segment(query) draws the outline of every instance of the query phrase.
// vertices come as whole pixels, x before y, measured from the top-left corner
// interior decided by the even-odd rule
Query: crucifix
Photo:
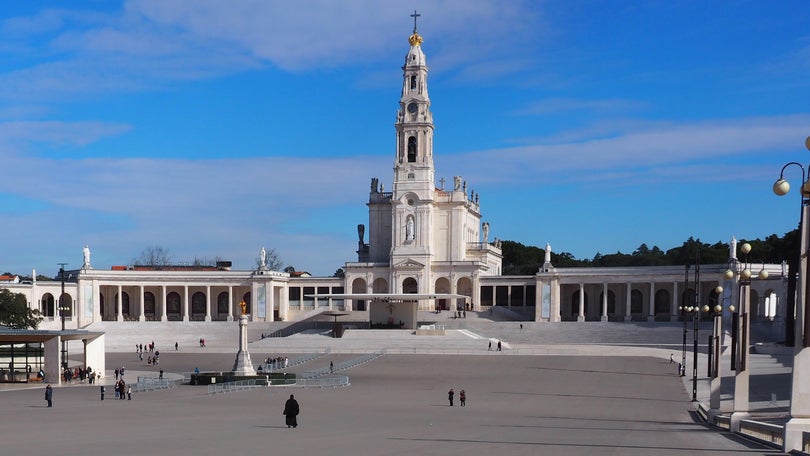
[[[443,177],[439,180],[441,185],[440,189],[443,191],[444,191],[444,188],[445,180]]]
[[[421,16],[421,14],[418,14],[416,10],[413,11],[415,12],[411,15],[410,16],[414,18],[414,28],[413,32],[416,33],[417,33],[417,18]]]

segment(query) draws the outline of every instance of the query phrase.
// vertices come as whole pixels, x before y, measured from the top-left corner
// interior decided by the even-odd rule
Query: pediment
[[[402,261],[394,265],[394,269],[399,270],[422,270],[425,266],[424,264],[418,261],[409,258]]]

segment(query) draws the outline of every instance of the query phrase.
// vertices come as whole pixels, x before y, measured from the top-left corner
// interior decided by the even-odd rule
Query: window
[[[417,150],[416,139],[414,136],[410,136],[408,140],[407,152],[408,156],[407,161],[410,162],[416,162]]]

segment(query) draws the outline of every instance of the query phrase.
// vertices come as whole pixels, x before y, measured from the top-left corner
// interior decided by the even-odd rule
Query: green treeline
[[[592,259],[578,259],[568,252],[552,252],[551,260],[554,267],[606,267],[682,265],[695,263],[696,251],[700,250],[701,264],[723,264],[729,260],[729,243],[706,244],[691,237],[681,245],[665,251],[656,246],[650,247],[643,242],[632,254],[618,252],[610,254],[597,253]],[[750,263],[780,263],[798,252],[799,246],[798,228],[780,237],[773,234],[762,240],[738,240],[738,249],[745,241],[752,245],[752,250],[748,257]],[[532,275],[538,272],[543,263],[545,253],[543,247],[527,246],[517,242],[505,240],[502,244],[503,260],[503,275]],[[742,256],[738,251],[738,259],[743,260]]]

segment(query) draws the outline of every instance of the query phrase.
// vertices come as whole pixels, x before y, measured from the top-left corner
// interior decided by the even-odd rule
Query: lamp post
[[[701,310],[700,303],[700,249],[699,248],[696,253],[695,272],[695,302],[693,308],[693,367],[692,390],[692,400],[693,402],[697,401],[697,388],[698,366],[698,335],[700,319],[700,312]],[[706,306],[706,311],[708,311],[708,306]]]
[[[784,171],[790,166],[798,166],[802,172],[802,182],[800,194],[801,207],[799,226],[800,247],[795,257],[791,257],[803,282],[803,290],[795,287],[791,290],[791,281],[795,281],[796,271],[792,266],[789,270],[788,285],[788,307],[791,307],[791,292],[795,291],[796,302],[795,307],[795,319],[786,322],[787,335],[794,344],[791,397],[790,402],[790,418],[785,427],[784,451],[803,450],[803,435],[810,430],[810,392],[806,387],[806,379],[810,373],[810,303],[808,290],[810,286],[810,272],[807,255],[810,238],[808,231],[808,206],[810,202],[810,189],[804,167],[797,162],[789,162],[782,167],[779,179],[773,184],[773,192],[780,196],[787,194],[791,186],[784,178]],[[786,314],[786,321],[792,316],[794,309],[790,308]],[[806,148],[810,151],[810,136],[805,141]]]
[[[60,267],[59,272],[61,283],[61,293],[59,299],[58,309],[61,321],[61,331],[65,332],[65,314],[70,308],[64,303],[65,289],[65,272],[64,268],[68,263],[57,263]],[[67,343],[64,339],[64,334],[62,334],[61,348],[61,352],[62,367],[63,369],[67,367]]]
[[[685,376],[686,364],[686,346],[688,329],[687,328],[686,310],[689,304],[688,300],[689,298],[688,286],[689,280],[689,272],[690,264],[685,264],[685,276],[683,297],[682,304],[679,308],[681,311],[681,316],[683,323],[682,360],[679,369],[679,376]]]

